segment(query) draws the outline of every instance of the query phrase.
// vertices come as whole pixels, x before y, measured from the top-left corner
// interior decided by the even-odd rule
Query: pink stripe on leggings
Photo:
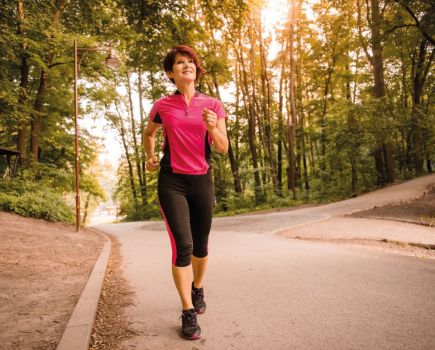
[[[177,254],[176,243],[169,225],[162,209],[160,205],[159,206],[160,210],[164,219],[169,236],[171,242],[172,254],[172,263],[174,266],[177,258]]]

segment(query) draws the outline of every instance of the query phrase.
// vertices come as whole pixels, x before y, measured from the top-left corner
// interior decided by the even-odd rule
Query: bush
[[[287,194],[283,197],[279,197],[273,194],[269,194],[267,198],[264,202],[256,204],[255,197],[253,193],[249,193],[244,195],[229,195],[227,199],[227,210],[222,210],[220,203],[216,203],[216,206],[214,210],[214,216],[220,217],[223,216],[228,216],[237,214],[241,214],[273,209],[282,208],[289,208],[304,204],[304,200],[294,200]]]
[[[61,194],[56,192],[51,188],[44,186],[44,184],[15,179],[13,180],[0,180],[0,209],[6,211],[15,213],[23,216],[37,218],[52,221],[61,221],[67,223],[74,223],[74,214],[73,209],[67,205],[64,198]]]
[[[124,220],[125,221],[131,221],[152,220],[161,220],[161,215],[159,207],[157,203],[153,204],[149,204],[146,206],[140,206],[138,211],[135,211],[132,207],[130,212],[126,212],[127,216]],[[120,214],[123,214],[122,210]]]

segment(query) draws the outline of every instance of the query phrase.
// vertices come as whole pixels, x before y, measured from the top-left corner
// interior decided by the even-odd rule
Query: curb
[[[71,316],[68,322],[61,339],[57,346],[57,350],[88,350],[93,327],[104,280],[107,264],[110,256],[111,248],[111,241],[106,235],[102,234],[106,241],[96,262]]]
[[[284,236],[285,238],[305,241],[322,242],[333,242],[331,243],[342,241],[347,241],[351,242],[354,241],[367,241],[376,242],[389,243],[397,245],[406,245],[424,249],[431,250],[435,250],[435,244],[429,244],[421,243],[406,241],[401,241],[384,238],[375,238],[355,237],[351,238],[343,237],[313,237],[307,236],[309,237],[295,236]]]
[[[340,216],[327,216],[307,223],[303,223],[292,226],[271,231],[270,235],[274,235],[284,237],[289,239],[293,239],[309,241],[331,241],[331,242],[339,240],[367,240],[377,242],[390,243],[400,245],[407,245],[425,249],[430,250],[435,250],[435,243],[421,243],[409,241],[401,240],[403,241],[386,238],[371,238],[363,237],[325,236],[321,237],[317,236],[313,237],[307,236],[301,236],[297,235],[289,236],[283,235],[287,230],[291,230],[297,228],[314,224],[334,218],[340,217]],[[388,219],[380,217],[363,217],[364,219],[377,220],[387,220],[397,222],[399,222],[427,227],[434,227],[427,225],[422,225],[418,223],[404,220]],[[341,217],[350,217],[347,213]]]

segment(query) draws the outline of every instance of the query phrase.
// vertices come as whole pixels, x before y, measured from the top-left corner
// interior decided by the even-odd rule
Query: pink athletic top
[[[202,116],[204,108],[208,108],[216,113],[218,119],[226,117],[223,105],[219,100],[198,92],[196,92],[188,107],[183,96],[178,90],[174,94],[163,98],[155,102],[151,109],[149,117],[152,122],[162,124],[163,128],[164,143],[162,147],[164,155],[160,163],[161,170],[173,173],[197,175],[206,174],[210,168],[211,162],[210,156],[212,139],[209,135],[204,121]]]

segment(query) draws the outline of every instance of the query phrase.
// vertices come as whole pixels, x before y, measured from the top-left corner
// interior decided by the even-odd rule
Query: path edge
[[[88,350],[100,298],[103,286],[107,267],[111,251],[111,240],[107,235],[100,231],[97,233],[104,237],[105,241],[98,258],[93,268],[86,284],[74,309],[56,349],[59,350]]]

